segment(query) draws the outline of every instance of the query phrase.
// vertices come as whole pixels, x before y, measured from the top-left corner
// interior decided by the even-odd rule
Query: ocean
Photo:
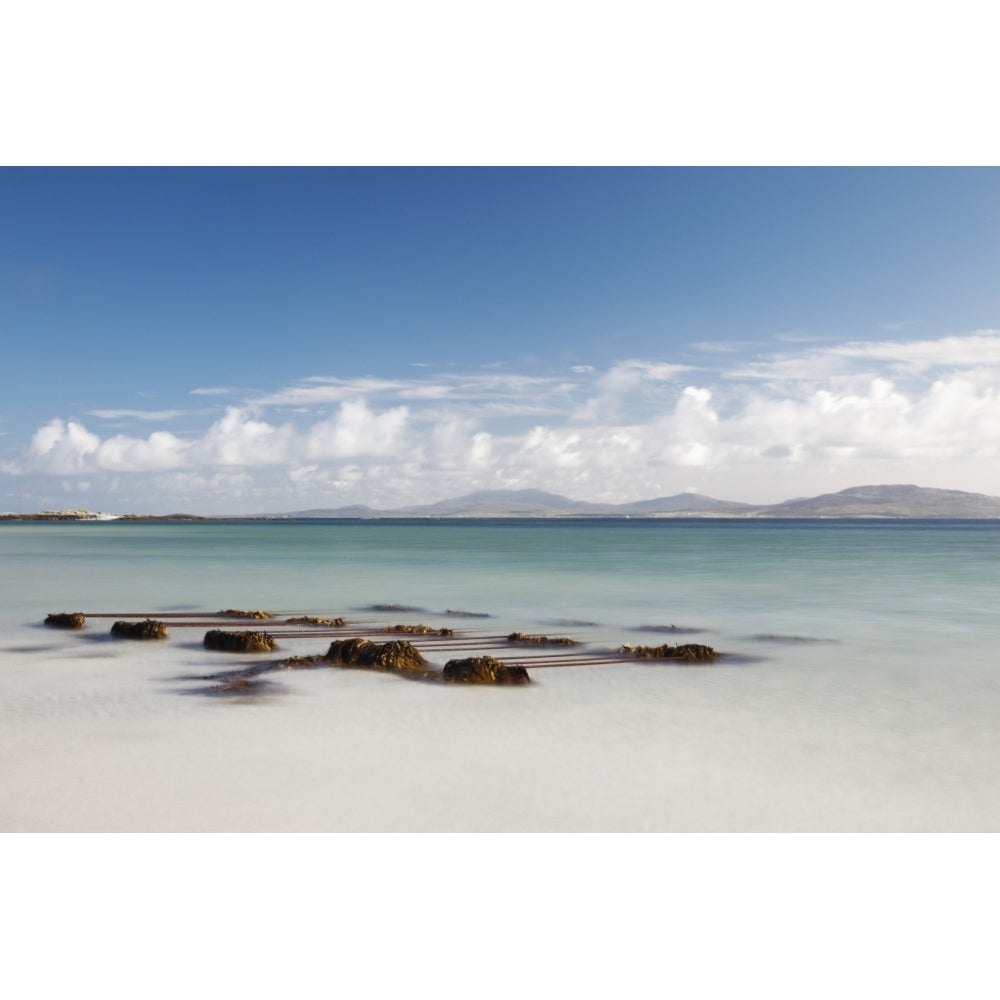
[[[509,520],[433,521],[8,522],[0,524],[3,595],[0,614],[0,828],[6,831],[460,831],[831,831],[994,831],[1000,828],[1000,668],[1000,523],[991,521]],[[323,653],[330,634],[281,626],[288,615],[340,616],[367,635],[397,622],[453,628],[455,639],[415,639],[436,668],[453,657],[489,651],[526,666],[533,683],[518,688],[419,683],[390,674],[325,667],[269,673],[258,691],[224,695],[205,676],[269,658],[205,650],[203,623],[221,609],[267,609],[275,618],[241,627],[274,629],[282,656]],[[725,655],[710,663],[637,660],[615,653],[622,645],[705,643]],[[139,643],[109,636],[116,615],[165,616],[169,639]],[[512,631],[574,638],[579,647],[512,649],[503,638]],[[80,611],[89,616],[81,632],[46,628],[47,613]]]

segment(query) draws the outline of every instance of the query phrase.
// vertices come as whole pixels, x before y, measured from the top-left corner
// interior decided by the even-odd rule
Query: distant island
[[[691,492],[624,504],[589,503],[538,490],[502,490],[480,491],[436,503],[381,510],[362,505],[252,515],[204,516],[189,514],[152,515],[132,514],[119,515],[80,509],[42,511],[34,513],[0,513],[0,520],[37,521],[190,521],[239,520],[449,518],[743,518],[772,519],[816,518],[957,519],[1000,519],[1000,497],[960,491],[918,487],[914,485],[868,485],[808,498],[797,498],[769,506],[719,500]]]

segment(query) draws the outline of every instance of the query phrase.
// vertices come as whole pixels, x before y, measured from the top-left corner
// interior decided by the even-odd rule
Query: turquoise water
[[[10,523],[0,525],[3,576],[0,774],[8,791],[0,815],[5,829],[291,829],[514,830],[996,829],[1000,822],[995,790],[1000,733],[1000,672],[997,668],[1000,524],[994,522],[658,521],[501,521],[138,523]],[[476,637],[522,630],[574,636],[596,651],[666,639],[640,627],[675,625],[731,656],[710,667],[622,663],[533,670],[529,688],[468,690],[411,684],[393,677],[321,670],[284,677],[271,698],[238,703],[187,696],[178,676],[207,668],[196,635],[140,646],[100,641],[93,621],[85,637],[42,629],[48,611],[146,613],[243,607],[373,620],[372,604],[388,602],[421,609],[392,619],[449,625]],[[448,617],[448,608],[490,614],[489,620]],[[290,652],[321,652],[322,643],[294,640]]]

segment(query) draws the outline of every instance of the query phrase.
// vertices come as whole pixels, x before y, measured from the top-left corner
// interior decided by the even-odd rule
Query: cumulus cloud
[[[100,437],[86,430],[82,425],[74,421],[66,422],[57,418],[42,427],[34,434],[29,447],[29,461],[45,471],[55,475],[83,472],[92,466],[88,458],[96,453],[101,443]]]
[[[147,435],[99,435],[76,420],[55,418],[38,429],[19,459],[4,464],[4,472],[108,485],[111,477],[142,484],[150,497],[171,497],[190,506],[200,499],[225,511],[274,509],[359,503],[386,506],[429,501],[470,489],[536,487],[593,499],[620,501],[680,492],[696,474],[701,489],[726,498],[765,501],[874,481],[905,481],[1000,493],[1000,474],[992,471],[1000,451],[1000,336],[988,330],[967,335],[908,342],[849,342],[699,369],[659,359],[627,359],[600,371],[588,365],[541,377],[495,372],[433,374],[406,380],[314,378],[228,408],[201,430],[182,437],[160,428]],[[285,408],[308,402],[303,412]]]

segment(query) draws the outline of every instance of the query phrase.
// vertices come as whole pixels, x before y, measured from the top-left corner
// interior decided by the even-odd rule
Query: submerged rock
[[[311,656],[293,656],[277,661],[274,665],[275,669],[289,670],[310,669],[316,666],[324,661],[324,657],[320,655],[313,655]]]
[[[79,629],[84,627],[86,620],[85,614],[79,613],[49,613],[46,618],[44,624],[50,627],[70,629]]]
[[[436,628],[422,624],[411,625],[407,624],[400,624],[386,627],[384,631],[388,633],[419,634],[445,636],[450,637],[454,635],[454,631],[452,629],[445,627]]]
[[[426,667],[426,661],[417,649],[407,641],[393,641],[381,644],[360,637],[344,640],[339,640],[332,642],[325,657],[329,662],[343,666],[370,669],[378,671],[423,675],[433,674]]]
[[[228,632],[220,630],[210,630],[204,636],[204,647],[211,649],[235,652],[264,652],[276,650],[277,646],[273,637],[265,632]]]
[[[492,656],[483,656],[447,661],[443,671],[443,677],[446,682],[453,683],[507,685],[517,685],[530,683],[530,678],[524,665],[509,665]]]
[[[138,622],[133,622],[121,620],[114,623],[111,628],[111,634],[119,637],[145,640],[150,639],[165,639],[169,636],[165,623],[151,619]]]
[[[647,625],[639,626],[639,630],[643,631],[660,632],[683,633],[691,634],[705,631],[706,629],[682,626],[677,626],[673,624],[665,625]]]
[[[447,609],[445,614],[458,617],[475,618],[488,618],[491,616],[487,613],[475,612],[451,609]]]
[[[514,644],[521,645],[577,646],[582,644],[579,641],[564,637],[555,637],[551,638],[544,635],[530,635],[519,632],[514,632],[507,636],[507,641]]]
[[[348,624],[344,617],[330,618],[310,616],[290,617],[285,620],[285,624],[310,625],[337,627],[342,627]]]
[[[706,645],[690,643],[676,646],[665,644],[657,647],[624,645],[620,647],[619,652],[628,654],[640,659],[653,659],[676,660],[687,662],[711,662],[719,655],[713,648]]]
[[[228,609],[218,611],[218,616],[227,617],[253,619],[269,619],[274,616],[267,612],[260,610],[250,610]]]

